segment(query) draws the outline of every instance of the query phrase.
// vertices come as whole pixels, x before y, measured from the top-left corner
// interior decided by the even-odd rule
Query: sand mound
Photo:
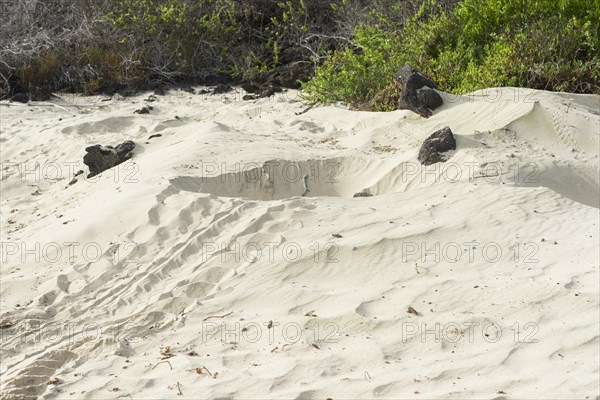
[[[599,261],[599,97],[504,88],[446,97],[445,105],[426,120],[407,110],[388,113],[355,112],[334,107],[317,107],[304,114],[294,92],[252,102],[241,102],[242,93],[203,97],[179,91],[158,97],[150,114],[133,114],[144,105],[144,96],[99,102],[100,98],[66,98],[61,106],[89,103],[82,108],[1,105],[2,251],[0,320],[2,399],[109,398],[584,398],[597,396],[600,353],[598,329]],[[90,180],[80,173],[85,146],[135,140],[134,158]],[[416,162],[420,145],[433,131],[450,125],[458,147],[447,154],[448,161],[425,167]],[[360,191],[373,196],[352,197]]]

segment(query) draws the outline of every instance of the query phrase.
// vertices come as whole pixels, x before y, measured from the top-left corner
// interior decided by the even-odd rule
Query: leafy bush
[[[367,101],[388,84],[403,61],[399,46],[400,41],[398,36],[382,29],[379,25],[361,25],[356,28],[355,34],[354,47],[335,52],[318,68],[314,77],[302,87],[309,94],[308,98],[313,101],[328,102],[342,101],[352,103],[359,103]]]
[[[537,1],[517,0],[463,0],[452,13],[443,13],[438,17],[425,23],[413,19],[403,32],[404,48],[408,61],[433,78],[442,90],[461,93],[492,86],[522,86],[541,89],[580,92],[598,91],[598,39],[600,15],[600,3],[596,0],[591,8],[589,0],[541,0]]]
[[[493,86],[522,86],[540,89],[592,93],[598,93],[599,71],[598,58],[600,31],[600,0],[594,0],[590,7],[590,0],[465,0],[455,5],[431,0],[424,2],[412,18],[395,21],[382,13],[372,13],[373,18],[356,28],[354,40],[355,48],[349,47],[335,52],[317,69],[314,79],[303,86],[309,100],[328,102],[341,101],[357,104],[368,103],[376,110],[390,109],[394,98],[394,85],[390,84],[393,74],[404,62],[408,62],[433,79],[441,90],[457,93],[462,93]]]
[[[261,0],[49,0],[13,0],[0,4],[0,97],[14,91],[29,91],[35,86],[48,93],[66,87],[76,90],[99,91],[121,88],[133,90],[163,82],[177,83],[207,81],[221,81],[229,79],[248,80],[257,75],[268,73],[288,63],[302,61],[312,67],[312,56],[321,57],[328,51],[336,49],[348,39],[337,34],[338,19],[346,14],[348,0],[289,0],[285,1]],[[51,78],[31,80],[37,75],[32,72],[47,53],[56,54],[59,59]]]
[[[600,0],[365,0],[45,0],[12,0],[0,3],[0,97],[20,91],[46,95],[52,91],[67,88],[89,92],[140,89],[164,82],[177,83],[232,79],[259,83],[268,74],[287,64],[299,62],[309,70],[317,69],[314,79],[304,85],[308,99],[325,102],[342,101],[388,110],[394,101],[393,73],[405,62],[409,62],[432,78],[443,91],[464,92],[490,86],[508,85],[579,92],[598,92],[599,71],[598,67]]]
[[[112,24],[119,33],[121,43],[126,43],[132,48],[139,50],[141,66],[151,73],[167,80],[173,80],[176,76],[219,72],[226,68],[228,55],[231,47],[235,44],[239,35],[235,3],[230,0],[201,0],[197,1],[179,0],[110,0],[110,10],[104,18]]]
[[[308,61],[328,49],[339,48],[332,39],[336,27],[335,16],[342,13],[344,0],[333,0],[326,2],[319,0],[289,0],[285,1],[257,0],[236,1],[232,0],[110,0],[111,10],[106,17],[130,43],[132,47],[142,51],[141,65],[158,78],[164,80],[201,79],[216,74],[242,80],[249,80],[258,75],[270,72],[281,65],[296,61]],[[332,5],[340,5],[338,12]]]
[[[69,73],[69,67],[75,64],[71,57],[79,44],[91,39],[102,41],[103,36],[95,37],[92,29],[93,21],[99,14],[97,2],[93,0],[49,0],[44,2],[32,0],[14,0],[0,2],[0,98],[12,92],[28,92],[40,97],[46,97],[50,91],[74,85],[73,78]]]

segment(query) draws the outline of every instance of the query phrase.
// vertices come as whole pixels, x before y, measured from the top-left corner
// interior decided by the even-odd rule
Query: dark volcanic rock
[[[269,85],[261,90],[259,96],[261,98],[269,97],[274,95],[275,93],[279,93],[284,92],[282,88],[278,86]]]
[[[124,86],[116,83],[112,83],[114,84],[109,84],[103,87],[102,88],[102,93],[111,96],[118,94],[126,98],[127,94]]]
[[[29,101],[29,96],[23,93],[18,93],[11,97],[10,101],[13,102],[28,103]]]
[[[218,84],[213,90],[212,94],[216,95],[219,94],[223,94],[227,93],[232,90],[232,86],[231,86],[227,84]]]
[[[312,69],[312,63],[298,61],[277,67],[275,71],[269,73],[261,72],[252,76],[242,87],[248,94],[255,94],[260,98],[269,97],[277,93],[282,92],[284,88],[291,89],[300,89],[301,83],[310,80]],[[252,100],[252,97],[247,98]]]
[[[401,91],[398,108],[402,110],[407,109],[427,118],[432,115],[432,111],[444,104],[441,96],[435,91],[436,87],[430,79],[416,70],[408,64],[407,64],[399,70],[396,75],[396,80],[401,83]]]
[[[358,192],[353,195],[354,198],[365,197],[372,197],[373,195],[369,193],[365,192]]]
[[[73,179],[69,182],[68,186],[71,186],[78,182],[77,176],[78,178],[78,176],[83,174],[85,172],[82,170],[78,170],[74,175]]]
[[[222,84],[231,84],[235,81],[229,75],[221,73],[212,73],[205,76],[201,79],[195,82],[196,85],[209,86],[216,86]]]
[[[311,64],[302,62],[294,62],[281,67],[278,70],[268,77],[267,83],[277,86],[293,89],[298,89],[302,86],[300,82],[304,82],[310,79],[311,73]]]
[[[113,167],[129,159],[133,156],[132,152],[135,147],[135,143],[132,141],[126,141],[116,147],[108,146],[96,145],[88,147],[85,149],[87,153],[83,159],[84,164],[89,167],[90,173],[87,177],[89,178],[99,174],[104,171]]]
[[[441,153],[456,149],[456,142],[450,127],[446,127],[435,132],[424,141],[419,152],[418,157],[419,162],[423,165],[429,165],[440,162],[446,161],[445,157]]]
[[[249,94],[255,94],[260,92],[260,87],[257,85],[250,83],[245,83],[247,84],[242,84],[241,87]]]
[[[140,109],[134,111],[134,113],[141,114],[149,114],[152,109],[153,111],[153,107],[151,106],[145,106]]]
[[[429,110],[434,110],[438,108],[443,105],[443,101],[440,95],[434,90],[428,87],[424,87],[417,90],[417,98],[419,102],[426,106]]]
[[[284,91],[281,87],[269,85],[264,87],[260,89],[258,93],[253,93],[244,95],[242,99],[245,100],[256,100],[256,99],[269,97],[275,95],[276,93],[280,93]]]

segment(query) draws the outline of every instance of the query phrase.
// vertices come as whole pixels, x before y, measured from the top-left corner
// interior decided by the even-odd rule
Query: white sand
[[[242,93],[206,97],[178,91],[158,97],[149,116],[134,114],[148,95],[101,102],[101,98],[63,96],[69,103],[102,105],[85,109],[0,104],[2,183],[1,354],[1,399],[334,398],[528,398],[597,398],[599,394],[599,170],[600,97],[503,88],[451,99],[428,120],[408,111],[370,113],[320,106],[303,114],[295,92],[254,102],[241,102]],[[73,172],[83,168],[84,147],[95,144],[116,145],[128,139],[136,141],[135,158],[96,178],[69,185]],[[421,144],[434,130],[450,125],[458,143],[447,162],[424,169],[415,161]],[[307,175],[308,193],[304,198],[302,176]],[[352,198],[365,189],[374,197]]]

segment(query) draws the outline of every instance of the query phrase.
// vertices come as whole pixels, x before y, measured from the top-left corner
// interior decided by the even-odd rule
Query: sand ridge
[[[593,398],[598,395],[599,352],[598,317],[599,139],[598,96],[565,94],[502,87],[448,99],[429,120],[408,111],[377,113],[351,111],[338,106],[317,107],[305,113],[295,91],[252,102],[241,102],[242,90],[220,96],[202,96],[174,90],[154,101],[149,115],[132,113],[147,103],[148,93],[129,98],[66,97],[67,103],[90,104],[88,108],[0,105],[2,179],[1,228],[2,236],[1,302],[2,342],[2,398],[148,398]],[[115,145],[129,139],[136,141],[135,157],[96,178],[67,185],[81,165],[85,147],[97,143]],[[423,168],[415,161],[421,142],[435,130],[450,125],[458,144],[446,163]],[[353,198],[361,190],[374,196]],[[304,176],[309,191],[302,197]]]

